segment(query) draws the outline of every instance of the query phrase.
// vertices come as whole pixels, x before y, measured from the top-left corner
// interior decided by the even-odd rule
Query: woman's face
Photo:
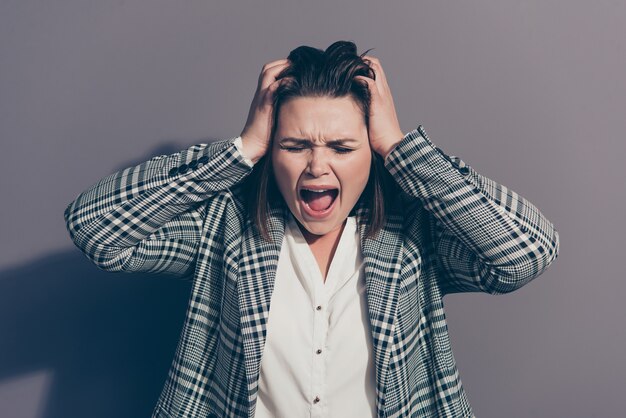
[[[290,99],[281,105],[278,116],[276,130],[272,146],[272,164],[277,185],[286,203],[294,216],[306,230],[315,235],[324,235],[340,228],[359,198],[368,181],[371,162],[371,149],[369,144],[368,131],[361,110],[351,97],[336,98],[324,97],[298,97]],[[320,193],[305,190],[314,188],[328,190]]]

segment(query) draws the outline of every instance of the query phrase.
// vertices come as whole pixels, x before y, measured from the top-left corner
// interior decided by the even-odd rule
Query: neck
[[[311,233],[298,222],[297,223],[303,236],[309,245],[320,245],[329,244],[333,245],[337,243],[345,227],[347,220],[345,220],[340,227],[323,235],[318,235]]]

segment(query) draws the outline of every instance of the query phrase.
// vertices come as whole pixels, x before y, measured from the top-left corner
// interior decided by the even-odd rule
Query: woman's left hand
[[[376,80],[363,76],[355,76],[355,79],[361,80],[367,83],[371,97],[369,121],[369,142],[373,150],[384,158],[388,155],[399,142],[404,138],[404,134],[400,128],[391,92],[381,65],[378,58],[365,55],[364,59],[368,61],[370,66],[375,72]]]

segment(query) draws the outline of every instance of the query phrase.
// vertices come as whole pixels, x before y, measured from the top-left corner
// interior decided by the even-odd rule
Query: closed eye
[[[299,152],[309,148],[301,147],[290,147],[282,146],[281,144],[280,148],[289,152]],[[334,147],[335,152],[339,154],[346,154],[351,152],[355,150],[350,148],[340,147]]]
[[[285,150],[286,150],[289,152],[299,152],[305,149],[306,148],[296,147],[290,147],[280,146],[280,149]]]

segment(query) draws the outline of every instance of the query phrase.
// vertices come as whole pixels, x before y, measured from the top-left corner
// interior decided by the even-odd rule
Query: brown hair
[[[358,56],[354,42],[338,41],[329,46],[325,51],[307,46],[301,46],[291,51],[288,57],[290,64],[276,79],[288,77],[275,91],[273,99],[273,122],[270,138],[274,137],[280,106],[292,97],[326,97],[339,98],[348,96],[352,98],[362,111],[366,125],[369,126],[370,93],[366,83],[354,79],[357,74],[375,79],[375,74],[363,57],[369,50]],[[362,205],[365,209],[366,236],[373,237],[384,225],[386,215],[391,209],[391,201],[399,194],[399,188],[385,167],[382,157],[372,150],[372,160],[368,182],[365,188],[351,212],[351,216],[356,214],[356,208]],[[275,181],[272,165],[270,144],[269,151],[254,166],[253,171],[245,181],[243,187],[246,207],[251,219],[263,238],[271,242],[266,222],[270,205],[286,205]]]

